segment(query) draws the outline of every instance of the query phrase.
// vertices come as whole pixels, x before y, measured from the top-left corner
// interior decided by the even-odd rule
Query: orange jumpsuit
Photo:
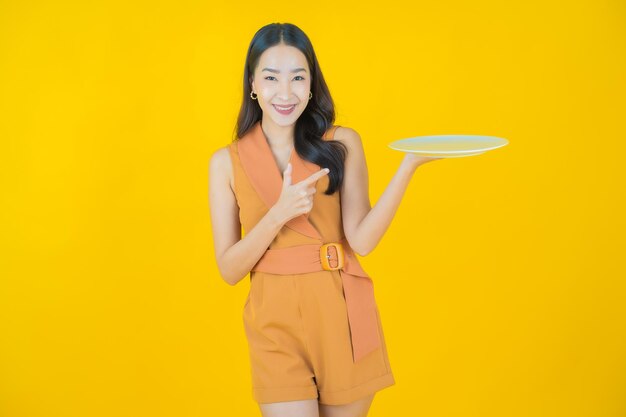
[[[317,181],[312,210],[292,219],[283,226],[264,255],[250,273],[250,290],[243,309],[243,321],[249,349],[253,398],[260,403],[314,399],[323,404],[346,404],[394,384],[379,314],[373,295],[373,282],[361,268],[343,233],[339,190],[332,195],[324,195],[329,180],[326,174]],[[280,196],[283,179],[258,120],[255,125],[241,138],[228,146],[233,167],[236,199],[239,207],[239,219],[245,231],[250,231]],[[298,249],[294,246],[314,248],[328,242],[342,242],[348,265],[340,270],[315,270],[311,272],[293,273],[294,264],[302,261],[281,257],[281,250]],[[294,149],[291,155],[293,185],[322,168],[300,157]],[[291,261],[291,271],[278,273],[283,258],[286,266]],[[332,140],[336,125],[324,134],[324,140]],[[276,269],[254,270],[259,265],[272,266]]]

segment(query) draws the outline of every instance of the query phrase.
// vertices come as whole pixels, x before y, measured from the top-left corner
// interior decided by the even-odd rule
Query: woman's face
[[[305,109],[309,101],[309,95],[311,83],[311,77],[309,67],[305,56],[298,48],[281,44],[266,49],[262,54],[253,76],[252,91],[258,95],[257,100],[263,112],[263,119],[269,117],[276,125],[285,126],[294,124]]]

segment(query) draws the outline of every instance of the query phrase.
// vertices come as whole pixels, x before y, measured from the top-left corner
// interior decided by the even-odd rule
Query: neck
[[[271,148],[278,150],[293,148],[294,140],[295,124],[284,126],[280,126],[271,121],[271,119],[263,117],[261,124],[262,131],[266,137]]]

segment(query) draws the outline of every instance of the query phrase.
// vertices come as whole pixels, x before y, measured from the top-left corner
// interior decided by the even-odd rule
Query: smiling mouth
[[[272,106],[280,113],[283,114],[290,114],[295,108],[296,105],[295,104],[290,106],[284,107],[273,104]]]

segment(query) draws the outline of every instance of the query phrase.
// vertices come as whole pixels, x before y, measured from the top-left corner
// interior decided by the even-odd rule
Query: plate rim
[[[478,148],[467,150],[460,150],[442,151],[410,150],[395,148],[390,144],[386,145],[391,149],[403,152],[422,153],[426,153],[449,154],[460,154],[481,151],[486,151],[496,149],[502,147],[506,145],[506,143],[501,144],[490,147],[482,148]]]

